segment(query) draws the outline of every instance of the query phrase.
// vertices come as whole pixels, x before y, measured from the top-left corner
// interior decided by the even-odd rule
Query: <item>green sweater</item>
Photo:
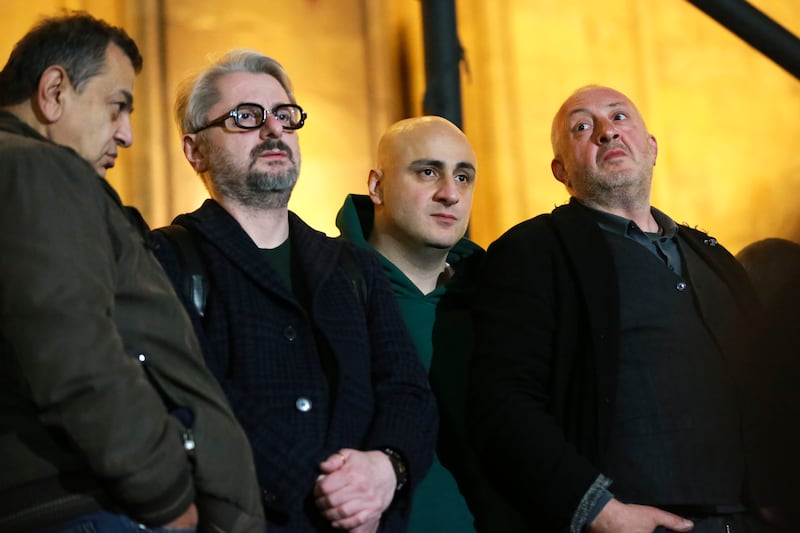
[[[440,427],[436,458],[426,478],[416,487],[408,533],[484,532],[488,533],[524,531],[513,510],[500,498],[480,471],[476,458],[467,444],[465,418],[468,377],[468,360],[473,341],[470,319],[470,306],[474,283],[484,252],[479,246],[467,239],[461,239],[448,254],[447,261],[454,271],[453,277],[430,293],[424,295],[403,272],[387,259],[378,254],[396,297],[407,327],[422,361],[429,373],[429,379],[439,405]],[[337,215],[336,223],[344,239],[374,251],[367,239],[373,227],[373,205],[367,196],[350,194]]]

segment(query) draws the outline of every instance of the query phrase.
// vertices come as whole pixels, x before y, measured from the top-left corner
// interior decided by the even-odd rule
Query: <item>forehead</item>
[[[573,115],[585,113],[589,114],[600,112],[605,112],[616,109],[623,109],[632,110],[638,114],[635,107],[629,99],[624,95],[614,90],[605,88],[595,88],[582,91],[574,95],[567,100],[562,107],[562,115],[568,119]]]
[[[266,107],[271,107],[277,104],[289,102],[289,97],[279,81],[271,75],[259,73],[237,72],[224,75],[217,82],[217,88],[219,92],[220,98],[214,108],[220,107],[229,108],[245,102],[261,104]]]
[[[475,166],[476,157],[467,138],[459,131],[440,123],[428,123],[403,132],[397,135],[392,145],[396,156],[404,163],[408,163],[418,159],[432,159],[454,164],[462,162],[468,162]]]

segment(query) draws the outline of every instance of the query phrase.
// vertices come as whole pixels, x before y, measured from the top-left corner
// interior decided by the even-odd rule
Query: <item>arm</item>
[[[473,354],[468,422],[472,440],[485,471],[521,511],[541,513],[547,521],[567,528],[581,500],[600,473],[565,435],[565,416],[593,416],[570,403],[575,394],[593,395],[593,389],[582,389],[587,372],[584,359],[574,355],[580,350],[578,338],[581,309],[578,291],[554,234],[542,225],[529,222],[507,233],[489,248],[478,286],[473,315],[477,346]],[[582,420],[569,420],[579,425]]]
[[[387,503],[397,502],[388,509],[400,519],[407,514],[409,499],[415,485],[423,478],[432,461],[437,429],[437,415],[435,401],[429,387],[426,374],[407,332],[394,295],[376,257],[368,251],[358,250],[353,252],[363,270],[367,288],[364,315],[366,329],[369,335],[370,377],[374,400],[374,411],[366,434],[360,447],[383,466],[374,470],[388,475],[374,477],[374,484],[389,492],[383,500]],[[386,455],[382,451],[389,447],[399,454],[407,469],[409,486],[395,493],[395,476]]]
[[[65,451],[85,464],[105,485],[121,506],[139,520],[153,524],[164,524],[182,514],[192,501],[193,493],[188,462],[180,442],[178,424],[168,416],[157,393],[152,389],[137,362],[126,351],[114,320],[116,293],[116,237],[109,229],[109,209],[117,209],[107,198],[97,177],[87,164],[65,150],[43,144],[28,152],[3,157],[1,165],[3,207],[0,211],[0,225],[15,230],[2,232],[0,266],[2,318],[3,360],[13,371],[21,394],[37,413],[30,416],[63,437]]]

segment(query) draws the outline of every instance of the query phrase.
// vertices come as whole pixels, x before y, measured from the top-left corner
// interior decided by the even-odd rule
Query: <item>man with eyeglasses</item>
[[[435,403],[387,281],[377,260],[368,252],[313,230],[287,208],[300,169],[300,149],[296,131],[303,126],[307,116],[296,103],[288,76],[277,61],[251,50],[233,51],[182,86],[175,106],[186,158],[205,183],[211,197],[196,211],[176,217],[174,224],[186,227],[204,267],[208,289],[204,305],[195,306],[186,293],[187,260],[162,232],[153,232],[157,253],[191,315],[209,367],[219,379],[252,444],[270,531],[405,531],[411,492],[431,464],[437,423]]]
[[[137,212],[124,206],[105,178],[120,150],[133,144],[131,121],[134,79],[143,62],[135,42],[122,30],[83,12],[43,19],[17,43],[0,75],[0,225],[6,230],[0,233],[0,532],[65,533],[81,531],[124,532],[205,531],[248,533],[265,529],[250,445],[215,379],[205,367],[192,326],[161,267],[145,245],[147,233]]]

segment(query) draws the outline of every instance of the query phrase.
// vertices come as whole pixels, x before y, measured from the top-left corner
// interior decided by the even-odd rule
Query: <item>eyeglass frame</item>
[[[292,103],[288,104],[278,104],[270,110],[259,104],[250,102],[243,102],[238,104],[227,113],[217,118],[212,120],[204,126],[197,129],[192,133],[196,134],[206,129],[217,126],[223,126],[229,118],[233,118],[236,127],[243,130],[252,130],[262,128],[266,123],[269,115],[275,117],[276,109],[289,107],[300,111],[301,118],[297,126],[292,127],[281,124],[282,128],[289,131],[294,131],[303,127],[308,114],[303,110],[301,106]],[[237,111],[242,106],[253,106],[262,109],[262,122],[254,127],[240,125]]]

